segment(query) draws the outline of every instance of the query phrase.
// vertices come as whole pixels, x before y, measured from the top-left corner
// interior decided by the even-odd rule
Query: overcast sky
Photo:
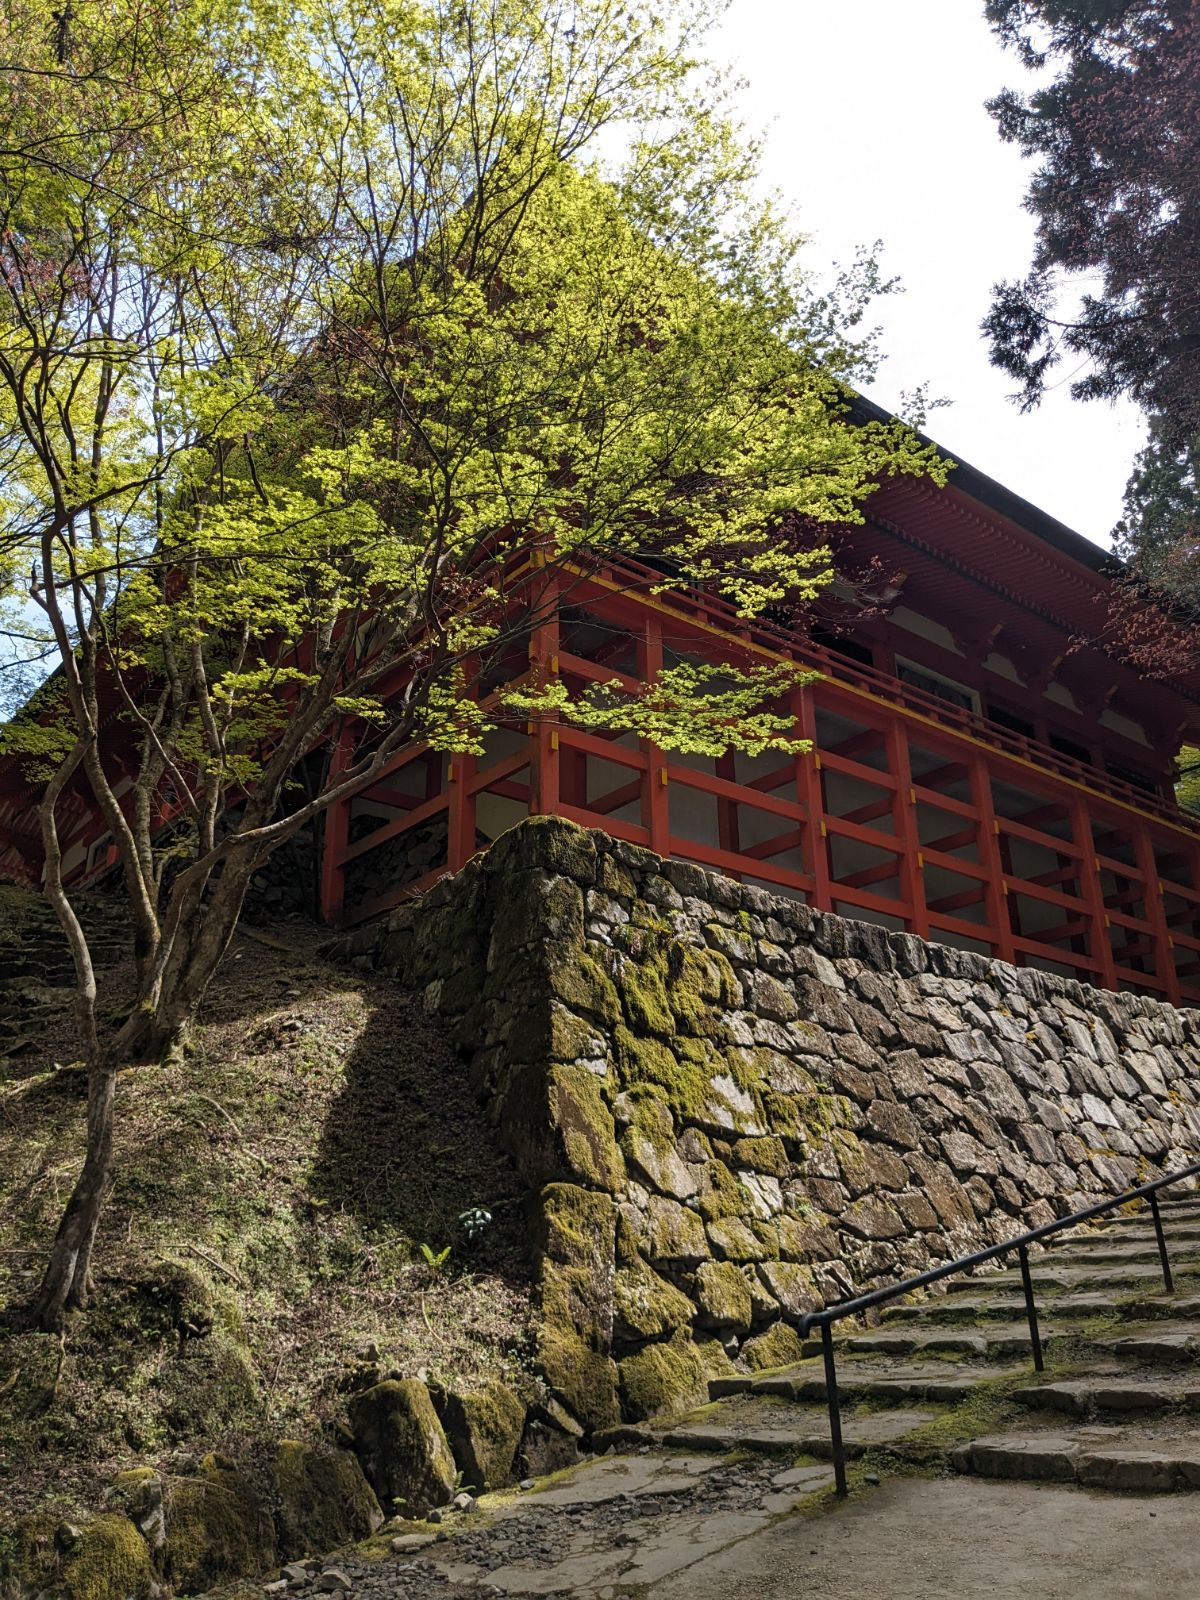
[[[1028,169],[1016,148],[1002,144],[983,102],[1006,84],[1019,85],[1026,76],[1016,57],[1001,49],[983,19],[981,0],[735,0],[717,44],[748,82],[745,111],[767,134],[767,179],[792,202],[799,222],[811,238],[814,267],[851,258],[857,245],[883,239],[883,266],[902,279],[905,293],[879,303],[886,360],[870,396],[888,408],[923,380],[952,404],[931,414],[928,430],[949,450],[1101,544],[1120,514],[1122,489],[1143,432],[1135,409],[1072,401],[1063,380],[1037,411],[1023,416],[1007,398],[1013,381],[991,367],[979,327],[995,280],[1025,274],[1034,224],[1022,207]]]

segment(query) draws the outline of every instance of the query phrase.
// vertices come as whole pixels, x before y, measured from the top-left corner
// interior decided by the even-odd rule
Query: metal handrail
[[[814,1327],[820,1327],[836,1491],[840,1497],[848,1493],[832,1332],[834,1323],[1016,1250],[1019,1258],[1034,1368],[1040,1373],[1045,1367],[1028,1256],[1028,1246],[1138,1199],[1149,1199],[1165,1288],[1170,1294],[1174,1287],[1158,1200],[1158,1191],[1183,1180],[1200,1175],[1200,1161],[1189,1166],[1003,1242],[972,1253],[911,1278],[803,1316],[799,1325],[800,1336],[805,1338]]]

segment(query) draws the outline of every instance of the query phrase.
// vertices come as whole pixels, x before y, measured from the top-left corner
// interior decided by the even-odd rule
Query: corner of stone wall
[[[714,1375],[783,1365],[801,1353],[794,1323],[821,1304],[1052,1219],[1191,1155],[1200,1145],[1200,1017],[1142,998],[1107,993],[824,913],[552,817],[522,822],[455,877],[391,917],[376,938],[374,961],[417,992],[449,1030],[503,1144],[531,1191],[539,1305],[538,1362],[557,1400],[586,1432],[701,1400]]]

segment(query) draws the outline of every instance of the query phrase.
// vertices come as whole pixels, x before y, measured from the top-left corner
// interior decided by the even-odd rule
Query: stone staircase
[[[1200,1489],[1200,1195],[1160,1201],[1176,1288],[1165,1294],[1152,1221],[1147,1209],[1066,1237],[1031,1262],[1046,1371],[1034,1372],[1019,1270],[1004,1270],[946,1281],[946,1294],[887,1308],[877,1328],[847,1332],[835,1341],[845,1452],[860,1473],[891,1463],[999,1478],[1072,1483],[1108,1490],[1171,1491]],[[612,1443],[637,1441],[693,1450],[783,1452],[828,1461],[830,1452],[825,1380],[816,1342],[799,1365],[757,1377],[721,1378],[710,1385],[712,1403],[687,1416],[618,1431]]]
[[[53,910],[39,894],[6,886],[0,909],[0,1062],[16,1063],[37,1050],[49,1023],[58,1023],[73,1001],[74,971],[70,953]],[[131,942],[128,917],[121,901],[93,890],[80,898],[79,910],[97,969],[110,967],[128,956]]]

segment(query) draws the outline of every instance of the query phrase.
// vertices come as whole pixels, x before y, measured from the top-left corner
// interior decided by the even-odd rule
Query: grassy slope
[[[119,1090],[117,1179],[98,1250],[99,1303],[64,1339],[17,1331],[14,1314],[27,1302],[80,1157],[83,1104],[78,1072],[52,1069],[69,1045],[69,1024],[48,1029],[41,1057],[0,1068],[0,1522],[51,1497],[69,1507],[95,1505],[100,1484],[117,1469],[145,1462],[179,1474],[206,1448],[251,1458],[259,1440],[314,1435],[337,1424],[348,1383],[370,1366],[457,1382],[499,1373],[517,1376],[527,1341],[528,1287],[522,1260],[516,1186],[443,1040],[420,1012],[393,991],[317,961],[301,934],[286,953],[239,936],[204,1009],[189,1058],[179,1067],[138,1069],[124,1075]],[[473,1246],[456,1220],[467,1206],[497,1204],[494,1223]],[[454,1247],[445,1268],[431,1270],[419,1253],[420,1244]]]

